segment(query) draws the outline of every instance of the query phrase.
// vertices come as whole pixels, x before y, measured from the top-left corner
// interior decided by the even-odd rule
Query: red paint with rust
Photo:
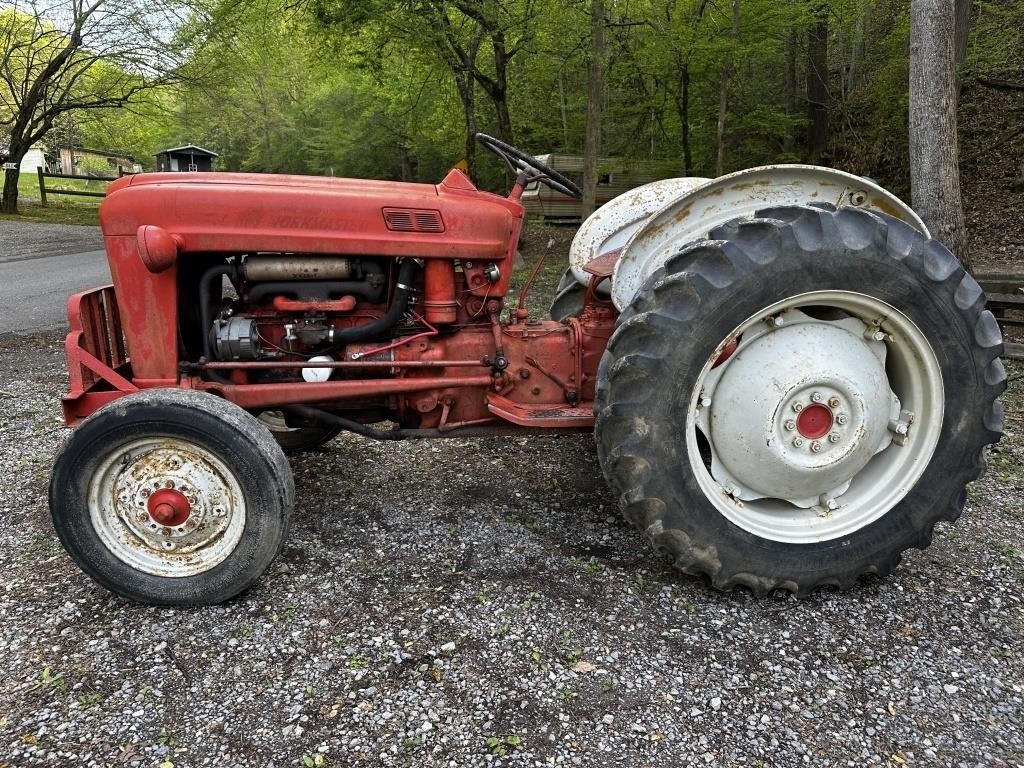
[[[590,290],[581,316],[565,323],[516,317],[505,323],[497,322],[506,301],[523,214],[517,186],[508,198],[477,190],[463,173],[454,170],[438,185],[253,174],[142,174],[113,182],[100,213],[114,287],[74,296],[68,310],[72,328],[67,345],[72,387],[64,401],[66,421],[71,425],[122,394],[150,387],[181,387],[211,391],[253,412],[302,402],[329,409],[342,406],[346,415],[390,413],[403,427],[448,430],[468,425],[585,429],[592,425],[596,369],[618,315],[610,303]],[[390,260],[386,273],[391,283],[383,303],[373,304],[348,295],[329,299],[276,295],[263,306],[250,306],[245,315],[258,324],[260,341],[278,360],[202,361],[195,352],[201,332],[194,317],[197,276],[228,257],[254,253],[327,254]],[[399,257],[423,260],[406,318],[390,335],[344,346],[344,359],[331,364],[338,374],[325,382],[304,382],[299,375],[305,356],[287,351],[289,334],[313,322],[339,331],[374,320],[386,313]],[[180,518],[180,498],[149,510],[170,519]],[[396,211],[408,210],[414,230],[396,230]],[[423,219],[424,212],[436,212],[441,227]]]
[[[337,300],[306,300],[290,299],[283,296],[275,296],[272,301],[272,307],[279,312],[349,312],[356,308],[356,299],[352,296],[345,296]]]

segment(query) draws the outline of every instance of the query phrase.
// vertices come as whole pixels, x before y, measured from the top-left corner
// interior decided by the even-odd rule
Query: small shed
[[[22,159],[19,168],[20,172],[25,173],[35,173],[37,168],[41,167],[45,172],[49,172],[52,163],[54,163],[54,158],[50,156],[45,147],[37,144],[32,146],[27,152]],[[4,146],[0,146],[0,164],[6,164],[8,161],[8,147]]]
[[[59,159],[55,172],[77,176],[104,175],[117,176],[127,173],[135,173],[141,171],[141,167],[130,154],[119,151],[91,149],[76,145],[59,147],[57,151]]]
[[[157,165],[157,171],[185,172],[190,171],[212,171],[214,159],[219,155],[215,152],[192,144],[163,150],[156,155]]]

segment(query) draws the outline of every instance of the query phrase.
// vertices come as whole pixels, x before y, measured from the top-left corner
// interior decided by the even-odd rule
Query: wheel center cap
[[[855,318],[835,322],[792,318],[788,324],[742,342],[714,387],[708,416],[709,440],[713,451],[711,474],[736,499],[776,498],[804,508],[817,503],[821,495],[841,487],[863,468],[888,439],[887,427],[895,402],[885,371],[884,361],[863,338],[863,323]]]
[[[182,525],[189,517],[191,513],[191,506],[184,494],[177,490],[164,488],[154,491],[147,501],[147,509],[150,515],[156,522],[169,527]]]
[[[830,409],[820,404],[813,404],[804,408],[799,414],[796,420],[796,426],[800,435],[808,439],[815,440],[827,435],[833,424],[833,415]]]

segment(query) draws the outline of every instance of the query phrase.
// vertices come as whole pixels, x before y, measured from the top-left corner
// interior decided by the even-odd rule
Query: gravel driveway
[[[62,552],[49,525],[45,496],[49,464],[63,436],[57,401],[65,386],[62,351],[57,336],[0,340],[0,553],[5,570],[0,595],[0,766],[240,766],[742,766],[1024,766],[1024,512],[1021,381],[1007,392],[1007,438],[993,451],[991,473],[972,488],[968,510],[958,526],[939,525],[931,549],[911,552],[892,578],[868,580],[849,594],[824,591],[800,602],[782,595],[760,601],[743,592],[723,595],[664,566],[620,519],[603,487],[590,437],[375,443],[343,436],[318,453],[293,460],[299,500],[288,549],[255,588],[225,606],[194,610],[155,609],[127,603],[92,584]]]

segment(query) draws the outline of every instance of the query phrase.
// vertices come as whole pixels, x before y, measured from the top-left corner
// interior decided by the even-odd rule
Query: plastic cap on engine
[[[302,377],[306,382],[315,383],[325,382],[329,379],[332,373],[332,369],[324,367],[310,367],[302,369]],[[326,355],[320,355],[310,358],[308,362],[315,363],[334,362],[333,357]]]

